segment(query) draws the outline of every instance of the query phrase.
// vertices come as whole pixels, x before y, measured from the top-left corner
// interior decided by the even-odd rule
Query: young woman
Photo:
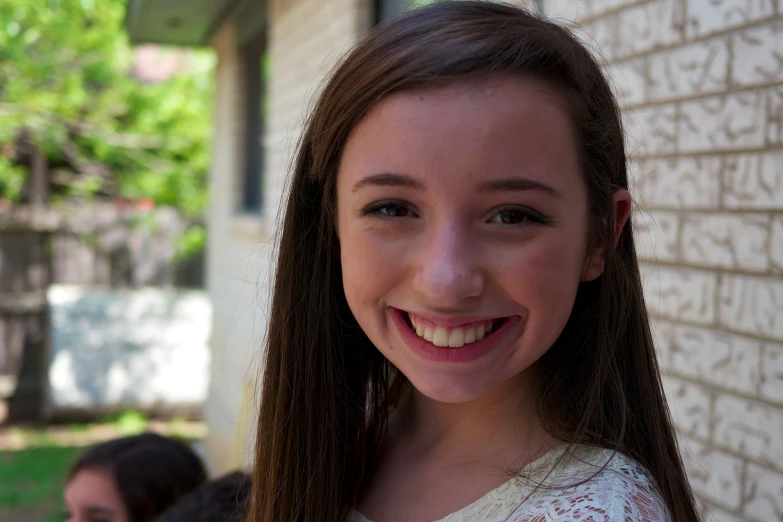
[[[662,391],[634,247],[623,136],[617,104],[597,63],[568,31],[519,9],[495,2],[443,2],[412,12],[374,30],[337,67],[316,104],[301,141],[284,218],[266,356],[250,521],[471,521],[697,521],[697,517]]]
[[[68,512],[67,517],[68,522],[149,522],[168,508],[177,500],[205,482],[206,472],[200,460],[186,444],[154,434],[144,434],[112,440],[92,447],[74,463],[67,478],[64,496]]]

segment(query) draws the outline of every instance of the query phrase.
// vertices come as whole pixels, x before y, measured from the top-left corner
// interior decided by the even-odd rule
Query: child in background
[[[240,472],[233,472],[200,487],[180,500],[162,516],[158,518],[156,522],[240,522],[245,519],[247,508],[247,503],[250,493],[251,480],[248,474]]]
[[[112,440],[92,447],[75,462],[68,475],[64,496],[66,505],[68,522],[149,522],[162,513],[180,498],[205,482],[206,474],[202,462],[185,443],[155,434],[143,434]]]

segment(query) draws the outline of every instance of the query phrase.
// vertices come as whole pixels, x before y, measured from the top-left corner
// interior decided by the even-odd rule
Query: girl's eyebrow
[[[541,182],[522,177],[511,177],[508,178],[492,180],[484,182],[479,185],[478,190],[482,192],[495,192],[520,191],[539,190],[553,195],[557,195],[557,191],[552,187]]]
[[[352,190],[355,192],[366,186],[389,186],[404,187],[418,189],[425,189],[424,185],[410,176],[394,173],[382,173],[379,174],[368,176],[355,183]]]
[[[523,177],[512,177],[500,179],[485,181],[479,185],[478,190],[482,192],[496,192],[519,191],[537,190],[557,195],[557,191],[550,186],[538,181]],[[411,188],[420,190],[425,188],[423,184],[417,180],[409,176],[395,173],[382,173],[365,177],[354,184],[353,189],[353,193],[366,186],[391,186]]]
[[[86,509],[88,515],[113,515],[114,511],[108,508],[100,506],[88,506]]]

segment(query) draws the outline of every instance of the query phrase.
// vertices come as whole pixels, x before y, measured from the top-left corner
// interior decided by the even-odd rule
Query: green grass
[[[61,445],[46,427],[34,428],[12,428],[7,432],[13,437],[23,440],[25,449],[10,451],[0,451],[0,520],[32,522],[62,522],[64,510],[62,499],[65,478],[68,470],[77,457],[88,448]],[[86,434],[91,427],[111,425],[117,437],[139,434],[147,430],[149,421],[141,412],[129,410],[90,424],[72,424],[65,427],[68,434]],[[169,435],[191,443],[195,441],[184,427],[185,419],[175,418],[169,421]]]
[[[38,447],[18,451],[0,452],[0,477],[5,477],[0,482],[0,513],[51,506],[48,514],[44,514],[41,521],[49,521],[62,520],[63,507],[61,498],[65,476],[74,459],[85,449],[72,447]]]

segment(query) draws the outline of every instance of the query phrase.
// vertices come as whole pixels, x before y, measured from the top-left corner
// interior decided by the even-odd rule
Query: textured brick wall
[[[235,20],[230,19],[219,28],[211,42],[218,58],[216,77],[214,151],[210,176],[211,202],[208,220],[211,231],[208,259],[208,288],[214,307],[213,332],[210,344],[212,360],[209,392],[205,407],[205,417],[211,429],[203,448],[211,473],[216,474],[251,464],[256,407],[254,403],[257,365],[262,358],[258,351],[266,329],[267,304],[270,288],[270,246],[290,164],[308,104],[327,73],[339,57],[370,24],[369,2],[363,0],[271,0],[267,3],[269,28],[268,43],[271,62],[268,108],[265,136],[265,208],[262,216],[243,216],[236,213],[237,191],[243,168],[244,121],[251,116],[244,105],[242,89],[245,72],[238,50]]]
[[[266,200],[270,202],[269,217],[274,219],[285,188],[285,178],[290,172],[290,164],[308,109],[319,91],[324,79],[338,60],[371,26],[371,2],[363,0],[271,0],[269,5],[271,26],[270,41],[271,62],[270,109],[266,143],[269,153],[266,165],[268,176]]]
[[[635,217],[640,236],[648,303],[655,316],[654,323],[670,401],[682,439],[692,484],[702,503],[705,520],[730,521],[783,521],[783,0],[545,0],[546,14],[569,24],[600,55],[622,101],[638,205]]]

